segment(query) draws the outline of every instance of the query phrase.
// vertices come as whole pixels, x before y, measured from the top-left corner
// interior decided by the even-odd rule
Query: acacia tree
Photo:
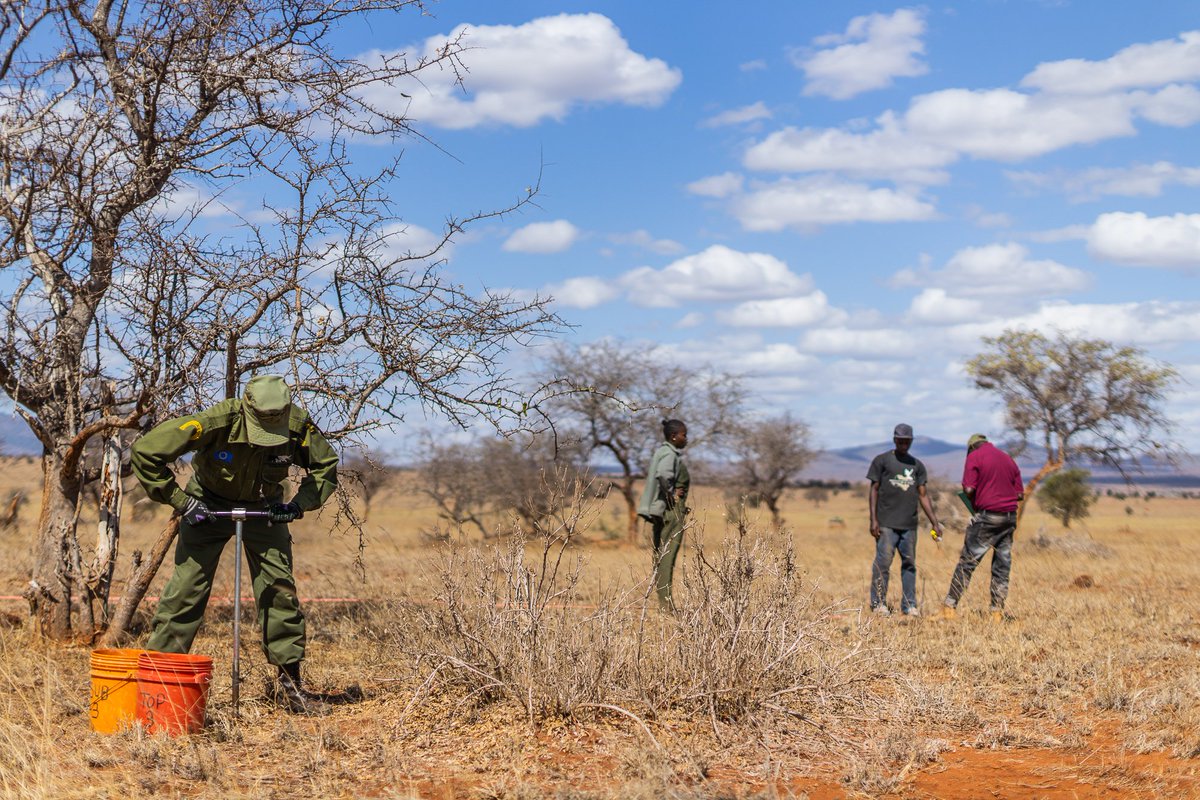
[[[615,460],[619,473],[612,483],[626,504],[628,538],[635,541],[638,529],[638,484],[658,442],[662,441],[661,419],[668,416],[684,420],[689,429],[689,452],[716,444],[729,432],[743,400],[743,389],[737,377],[722,373],[686,368],[672,362],[654,347],[607,340],[586,345],[559,347],[548,360],[543,384],[561,384],[565,389],[545,406],[564,442],[579,443],[592,456]]]
[[[448,221],[441,241],[424,253],[403,248],[389,190],[397,163],[361,172],[346,153],[351,141],[412,136],[408,120],[366,99],[400,89],[429,68],[459,71],[463,44],[450,40],[431,58],[343,57],[332,49],[331,34],[346,17],[423,9],[420,0],[33,0],[0,4],[0,338],[0,384],[43,447],[43,493],[28,600],[42,634],[62,638],[72,634],[75,600],[88,582],[74,529],[82,488],[93,476],[81,460],[90,442],[114,429],[146,427],[174,412],[235,394],[245,375],[282,372],[329,438],[353,437],[401,419],[414,402],[461,422],[524,407],[497,365],[504,352],[560,325],[540,298],[518,301],[505,294],[474,293],[445,279],[436,255],[448,240],[483,214]],[[187,204],[184,197],[240,192],[262,208],[220,210],[221,201]],[[536,188],[509,207],[528,203]]]
[[[789,412],[775,417],[735,425],[727,441],[730,485],[739,493],[739,499],[754,505],[765,505],[771,514],[773,524],[777,530],[784,524],[779,504],[784,492],[820,452],[813,444],[811,430],[805,423],[792,417]],[[828,498],[826,493],[820,499]]]
[[[982,340],[988,349],[967,362],[966,369],[978,388],[997,394],[1004,404],[1007,425],[1019,435],[1021,450],[1034,441],[1045,454],[1044,464],[1026,485],[1019,517],[1040,482],[1070,462],[1086,461],[1112,466],[1124,475],[1144,457],[1170,457],[1173,448],[1166,440],[1170,425],[1161,407],[1165,392],[1178,376],[1170,366],[1149,360],[1139,348],[1118,346],[1105,340],[1076,338],[1060,331],[1053,339],[1035,331],[1011,331]]]

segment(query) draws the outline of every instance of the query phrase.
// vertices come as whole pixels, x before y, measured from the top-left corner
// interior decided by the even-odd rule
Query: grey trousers
[[[967,587],[975,569],[990,548],[993,552],[991,566],[991,610],[1003,610],[1008,593],[1011,567],[1011,552],[1016,523],[1016,514],[994,514],[990,512],[980,512],[973,519],[967,529],[963,546],[958,563],[953,574],[945,603],[948,607],[956,607]]]

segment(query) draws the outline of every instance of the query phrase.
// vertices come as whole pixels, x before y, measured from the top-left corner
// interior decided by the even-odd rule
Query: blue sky
[[[1008,0],[912,5],[851,2],[444,2],[416,14],[367,21],[340,34],[349,51],[420,54],[464,26],[469,46],[465,92],[427,72],[420,83],[377,92],[374,101],[410,113],[416,126],[439,146],[408,142],[394,196],[414,246],[451,216],[505,205],[544,173],[536,208],[472,230],[449,251],[448,269],[466,284],[554,295],[556,310],[576,326],[564,337],[578,343],[609,337],[660,344],[664,355],[687,365],[709,364],[745,375],[760,413],[789,409],[810,423],[827,448],[883,440],[896,421],[910,421],[918,433],[958,441],[977,430],[998,433],[1002,423],[993,399],[971,388],[961,368],[986,336],[1010,327],[1064,330],[1136,345],[1177,367],[1184,379],[1168,402],[1184,447],[1200,451],[1200,163],[1195,144],[1200,115],[1200,17],[1193,3]],[[385,154],[368,146],[357,154],[364,164]]]

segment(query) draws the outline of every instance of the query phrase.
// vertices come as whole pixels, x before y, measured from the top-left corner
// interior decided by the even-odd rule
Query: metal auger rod
[[[232,518],[235,522],[234,606],[233,615],[232,687],[232,701],[235,717],[239,716],[240,684],[240,628],[241,606],[241,567],[243,555],[243,523],[248,518],[269,518],[269,513],[265,511],[251,511],[244,508],[235,508],[227,512],[213,512],[213,517]]]

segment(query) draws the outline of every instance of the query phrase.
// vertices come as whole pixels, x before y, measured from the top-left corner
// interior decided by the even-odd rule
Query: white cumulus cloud
[[[812,290],[811,277],[795,275],[784,262],[769,254],[737,251],[722,245],[714,245],[701,252],[679,259],[660,270],[645,266],[629,271],[621,279],[622,286],[626,288],[630,301],[641,306],[672,307],[686,301],[732,301],[802,294]]]
[[[1200,90],[1193,86],[1172,85],[1153,93],[1141,93],[1133,95],[1136,109],[1141,116],[1157,124],[1172,127],[1189,127],[1200,121]]]
[[[595,277],[585,276],[571,278],[559,283],[550,284],[543,289],[542,295],[553,297],[555,302],[563,306],[582,309],[588,309],[615,299],[619,294],[619,290],[609,281]]]
[[[789,172],[839,171],[852,175],[886,175],[932,183],[944,179],[943,168],[960,158],[954,147],[924,141],[905,132],[891,113],[881,116],[878,129],[867,133],[858,133],[837,129],[799,129],[788,127],[772,133],[746,150],[743,160],[745,167],[755,170]]]
[[[857,357],[871,359],[910,358],[914,356],[916,344],[911,332],[900,329],[879,328],[875,329],[856,329],[843,326],[813,329],[806,332],[801,339],[800,346],[803,351],[818,354]]]
[[[1200,302],[1145,301],[1140,302],[1101,304],[1074,304],[1063,302],[1046,302],[1032,313],[979,324],[965,324],[949,330],[947,334],[966,346],[977,344],[980,336],[995,336],[1005,329],[1031,329],[1049,333],[1062,331],[1076,335],[1143,347],[1200,342]]]
[[[828,321],[842,322],[846,314],[830,306],[827,295],[819,289],[806,295],[791,297],[746,301],[729,310],[716,313],[718,320],[728,325],[739,327],[801,327]]]
[[[1052,93],[1095,94],[1200,80],[1200,31],[1188,31],[1180,35],[1177,39],[1135,44],[1123,49],[1108,59],[1097,61],[1070,59],[1041,64],[1022,80],[1021,85]]]
[[[465,87],[457,86],[453,70],[424,70],[409,84],[371,89],[366,98],[381,107],[406,113],[419,123],[457,130],[491,123],[526,128],[547,119],[560,120],[579,105],[613,103],[652,108],[661,105],[682,81],[681,72],[660,59],[648,57],[632,50],[613,21],[599,13],[546,16],[521,25],[460,25],[447,35],[428,38],[424,44],[387,53],[376,52],[374,57],[397,56],[407,51],[411,56],[434,57],[445,42],[463,36],[468,49],[462,56],[466,66]]]
[[[917,286],[948,289],[958,297],[1046,296],[1081,290],[1088,287],[1090,279],[1086,272],[1048,259],[1030,259],[1028,248],[1016,243],[1007,243],[965,248],[955,253],[942,270],[902,270],[894,276],[892,283],[898,286]]]
[[[692,194],[706,197],[721,198],[727,197],[741,192],[744,182],[743,176],[730,172],[703,178],[688,184],[686,189]]]
[[[1045,154],[1069,146],[1136,134],[1133,122],[1134,99],[1126,95],[1052,97],[1026,94],[1006,89],[977,90],[948,89],[916,97],[903,117],[905,131],[922,141],[954,149],[975,157],[1002,160],[1017,160]]]
[[[684,251],[685,247],[681,243],[665,238],[656,238],[643,228],[629,233],[611,234],[608,239],[614,244],[638,247],[662,255],[673,255]]]
[[[701,123],[704,127],[717,127],[746,124],[752,122],[772,118],[773,114],[761,100],[753,104],[721,112],[706,119]]]
[[[820,176],[801,179],[787,179],[754,188],[733,201],[733,212],[745,229],[755,231],[778,231],[790,228],[805,230],[825,225],[858,222],[889,222],[930,220],[936,217],[935,207],[909,190],[875,187],[862,183],[848,182]]]
[[[538,254],[549,254],[562,252],[570,248],[580,235],[579,229],[567,220],[555,220],[557,221],[532,223],[516,231],[501,245],[504,251]]]
[[[1163,160],[1152,164],[1136,164],[1125,167],[1107,168],[1099,167],[1070,172],[1061,170],[1042,173],[1024,171],[1007,173],[1007,177],[1018,185],[1036,189],[1065,192],[1070,199],[1077,202],[1092,200],[1108,195],[1135,197],[1158,197],[1169,185],[1200,186],[1200,167],[1184,167]]]
[[[984,304],[978,299],[952,297],[942,288],[926,288],[911,303],[908,313],[909,318],[915,321],[935,325],[946,325],[979,320],[988,316],[985,311]]]
[[[822,95],[837,99],[847,99],[867,91],[887,87],[898,77],[911,77],[925,74],[929,69],[920,58],[924,52],[925,22],[921,11],[914,9],[900,9],[890,15],[878,13],[853,18],[844,33],[821,37],[813,41],[817,46],[828,48],[793,55],[793,63],[805,72],[806,80],[804,95]]]
[[[1151,217],[1141,212],[1113,212],[1100,215],[1087,232],[1087,249],[1096,258],[1132,266],[1168,267],[1195,270],[1200,269],[1200,214],[1179,213],[1171,216]]]

